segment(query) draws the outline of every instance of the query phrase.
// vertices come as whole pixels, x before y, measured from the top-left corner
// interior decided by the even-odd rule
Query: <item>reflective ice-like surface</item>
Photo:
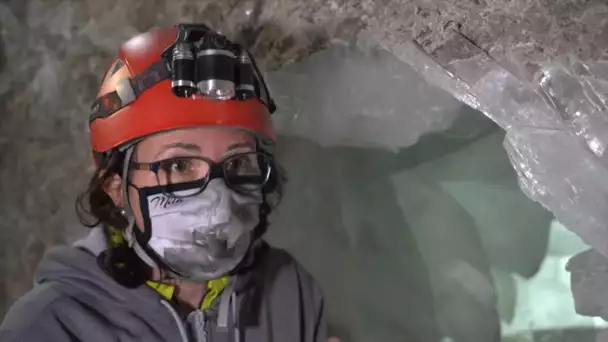
[[[283,134],[305,138],[327,146],[378,147],[395,151],[415,144],[422,135],[429,132],[442,131],[449,128],[463,106],[446,92],[421,80],[412,69],[389,52],[373,47],[353,43],[352,45],[335,45],[328,49],[315,53],[304,61],[283,68],[279,71],[269,73],[268,81],[280,109],[275,118],[276,125]]]
[[[397,341],[409,336],[414,341],[434,341],[439,339],[463,341],[595,341],[596,330],[604,329],[603,321],[578,315],[575,311],[565,265],[570,257],[589,247],[555,220],[552,214],[526,197],[519,187],[517,175],[503,146],[505,132],[482,114],[464,105],[450,103],[444,93],[425,84],[404,65],[399,66],[402,74],[395,74],[397,62],[388,53],[335,45],[310,59],[269,75],[275,88],[296,89],[286,112],[277,121],[283,134],[278,152],[289,173],[290,182],[287,195],[276,216],[270,235],[273,242],[290,250],[318,276],[328,294],[333,328],[351,341]],[[371,75],[357,83],[349,76],[333,79],[318,69],[344,75],[353,68],[372,70],[388,84],[395,79],[419,86],[404,85],[403,90],[424,89],[417,96],[387,97],[379,104],[369,101],[363,106],[351,106],[350,98],[369,98],[382,80]],[[389,118],[382,128],[386,135],[373,136],[374,126],[366,131],[365,120],[375,108],[382,108],[391,114],[396,113],[406,132],[415,137],[416,143],[391,143],[390,133],[397,131]],[[335,135],[327,135],[325,117],[335,113],[346,118]],[[443,111],[426,110],[428,95],[448,109]],[[332,89],[349,88],[349,93],[326,91],[323,86],[310,90],[317,83]],[[310,82],[304,77],[289,79],[292,74],[310,76]],[[382,126],[384,122],[380,118],[370,125]],[[438,132],[431,123],[445,125]],[[406,106],[400,99],[410,98]],[[418,126],[422,131],[407,131]]]

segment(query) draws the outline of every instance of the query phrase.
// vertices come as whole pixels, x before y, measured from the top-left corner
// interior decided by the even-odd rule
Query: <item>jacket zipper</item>
[[[195,313],[194,319],[192,323],[194,324],[194,330],[196,337],[197,342],[211,342],[210,335],[211,335],[208,328],[209,324],[208,323],[208,318],[206,314],[203,310],[197,309]]]
[[[211,325],[208,318],[207,314],[204,310],[203,313],[206,319],[205,320],[204,328],[206,336],[206,338],[205,342],[213,342],[213,336],[211,329]]]

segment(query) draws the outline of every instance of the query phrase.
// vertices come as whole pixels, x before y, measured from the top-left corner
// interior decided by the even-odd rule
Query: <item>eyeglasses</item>
[[[158,185],[166,187],[166,194],[175,197],[188,197],[197,195],[204,191],[208,183],[213,179],[221,177],[230,188],[241,193],[249,193],[260,189],[267,184],[271,174],[272,162],[271,155],[261,152],[248,152],[232,155],[217,163],[207,158],[190,156],[170,158],[150,163],[130,162],[131,169],[151,171],[155,173]]]

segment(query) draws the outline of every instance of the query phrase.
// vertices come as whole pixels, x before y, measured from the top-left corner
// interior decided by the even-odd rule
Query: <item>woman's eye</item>
[[[247,155],[237,156],[230,159],[225,162],[225,170],[235,175],[240,175],[245,176],[252,175],[256,175],[259,173],[259,169],[254,157]]]
[[[171,172],[181,173],[188,172],[190,168],[189,167],[189,162],[186,160],[176,160],[172,162],[171,167]]]
[[[189,160],[185,159],[175,159],[171,160],[167,160],[164,164],[162,168],[164,171],[170,174],[180,173],[184,173],[189,172],[191,168],[190,164],[191,164]]]
[[[241,170],[247,166],[245,161],[241,158],[234,158],[226,162],[226,168],[228,171],[232,171],[237,172]]]

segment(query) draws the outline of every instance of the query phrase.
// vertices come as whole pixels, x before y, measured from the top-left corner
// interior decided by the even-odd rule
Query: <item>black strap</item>
[[[166,79],[171,79],[171,74],[167,65],[165,61],[161,59],[150,66],[146,70],[132,78],[131,83],[136,97],[138,97],[142,92],[160,82]]]
[[[106,94],[95,100],[91,108],[91,113],[89,119],[90,123],[99,118],[103,118],[108,116],[120,109],[124,107],[121,100],[116,91]]]

